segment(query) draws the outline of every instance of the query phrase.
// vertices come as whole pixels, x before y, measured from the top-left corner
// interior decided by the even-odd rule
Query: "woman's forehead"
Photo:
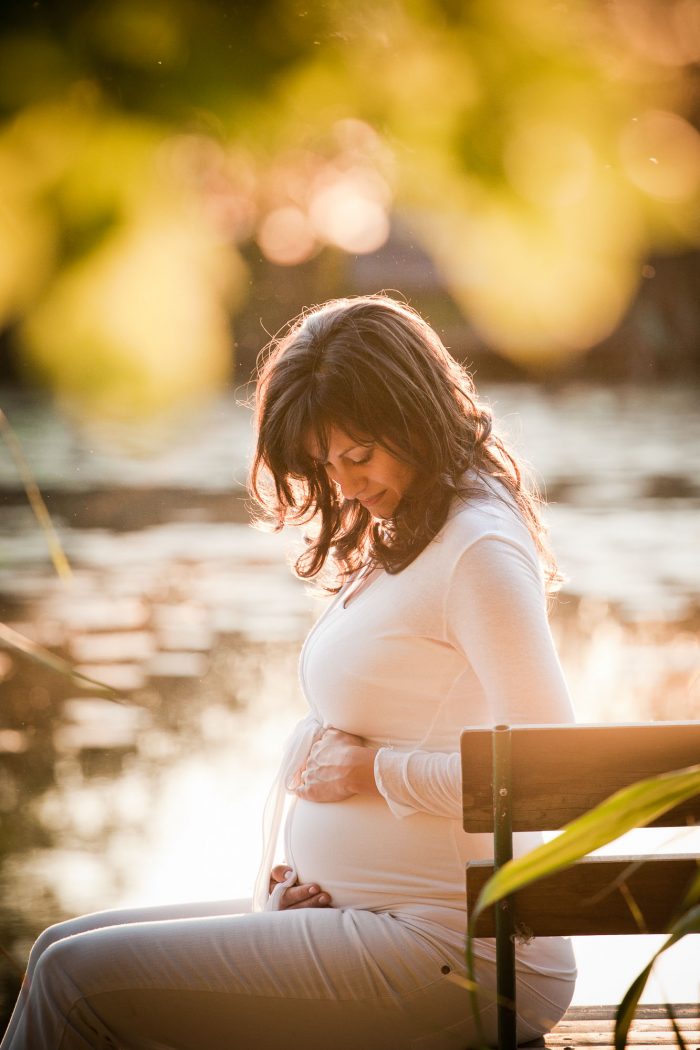
[[[322,429],[309,429],[304,436],[303,442],[305,451],[312,459],[321,460],[331,457],[337,457],[354,448],[371,441],[369,436],[354,434],[349,433],[341,427],[334,424],[328,424]]]

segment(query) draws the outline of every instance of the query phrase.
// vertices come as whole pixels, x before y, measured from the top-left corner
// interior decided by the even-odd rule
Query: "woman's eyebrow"
[[[351,452],[357,449],[364,449],[370,447],[371,443],[367,444],[355,443],[339,454],[339,458],[343,458]],[[329,460],[314,459],[314,463],[318,465],[325,466]]]

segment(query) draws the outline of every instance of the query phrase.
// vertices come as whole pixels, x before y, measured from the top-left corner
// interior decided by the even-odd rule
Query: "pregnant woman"
[[[305,525],[307,544],[297,563],[297,574],[322,584],[334,595],[304,644],[299,670],[310,713],[293,734],[267,807],[265,855],[253,905],[245,901],[102,913],[54,926],[39,937],[2,1050],[83,1050],[88,1047],[193,1050],[298,1047],[308,1050],[461,1050],[479,1038],[468,995],[451,977],[464,972],[465,860],[492,857],[492,837],[462,831],[459,738],[463,725],[572,721],[571,706],[546,619],[546,584],[557,579],[537,507],[515,457],[496,434],[466,372],[451,358],[430,326],[409,307],[382,295],[332,301],[297,320],[262,363],[257,392],[257,448],[251,476],[253,495],[277,525]],[[517,946],[519,1040],[533,1039],[556,1023],[571,1000],[576,970],[568,940],[546,939]],[[482,1027],[488,1040],[496,1040],[494,942],[476,941]],[[516,851],[524,852],[540,840],[520,834]],[[276,853],[286,799],[283,853]]]

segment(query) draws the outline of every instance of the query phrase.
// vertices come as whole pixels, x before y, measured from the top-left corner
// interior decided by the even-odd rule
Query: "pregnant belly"
[[[389,810],[384,799],[357,795],[338,803],[317,803],[297,799],[290,812],[286,829],[287,858],[294,864],[301,882],[315,882],[331,894],[336,907],[348,906],[373,909],[399,907],[408,903],[431,903],[464,906],[464,866],[455,838],[455,821],[420,813],[399,821]]]

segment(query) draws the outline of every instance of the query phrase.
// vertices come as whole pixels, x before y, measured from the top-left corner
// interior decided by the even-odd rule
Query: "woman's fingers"
[[[342,742],[348,745],[355,746],[363,746],[364,742],[362,737],[331,727],[330,727],[325,730],[323,735],[326,737],[330,737],[337,742]]]
[[[298,797],[311,802],[329,803],[343,801],[368,787],[365,766],[373,761],[373,753],[363,745],[360,738],[342,731],[329,728],[310,749],[304,768],[300,770],[297,785],[294,790]]]
[[[281,864],[275,866],[271,871],[270,875],[268,892],[271,894],[275,888],[276,885],[285,881],[293,875],[288,865]]]
[[[314,758],[325,750],[329,743],[338,744],[342,744],[348,746],[363,746],[363,738],[331,727],[324,730],[321,736],[314,743],[311,747],[309,753],[309,758]]]
[[[291,908],[326,907],[330,905],[330,895],[324,891],[316,884],[300,884],[296,882],[284,890],[280,899],[280,910],[285,910]],[[276,866],[271,870],[269,891],[271,894],[275,886],[286,881],[294,874],[288,865],[281,864]]]
[[[282,896],[281,905],[282,909],[297,908],[308,908],[327,907],[330,903],[330,896],[315,884],[303,884],[289,887]]]

